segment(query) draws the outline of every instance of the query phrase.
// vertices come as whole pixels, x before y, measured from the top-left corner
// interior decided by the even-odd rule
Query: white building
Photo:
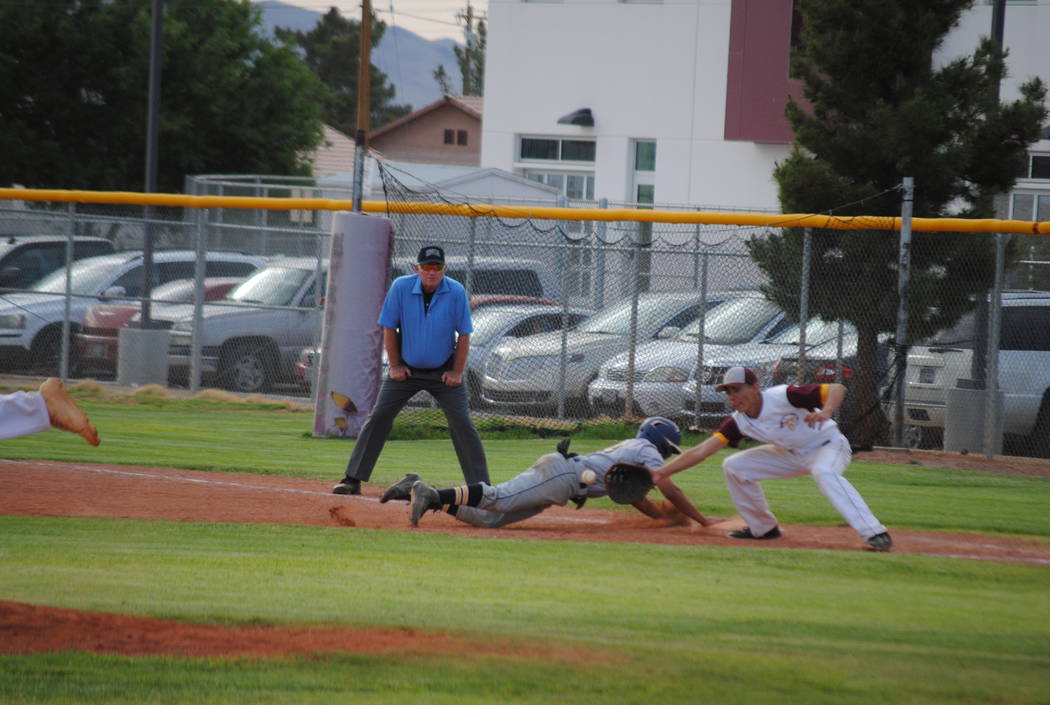
[[[789,92],[802,93],[786,73],[792,33],[792,1],[783,0],[490,0],[481,165],[519,173],[557,188],[570,199],[607,199],[611,202],[674,204],[724,210],[779,209],[772,167],[789,154],[791,134],[782,113]],[[1050,0],[1007,2],[1004,43],[1009,51],[1009,74],[1002,87],[1003,99],[1017,98],[1017,85],[1038,74],[1050,86]],[[1015,213],[1015,217],[1050,219],[1050,134],[1032,149],[1031,176],[1019,182],[1017,192],[1031,194],[1032,214]],[[941,59],[971,53],[979,35],[991,34],[991,0],[978,0],[942,48]]]

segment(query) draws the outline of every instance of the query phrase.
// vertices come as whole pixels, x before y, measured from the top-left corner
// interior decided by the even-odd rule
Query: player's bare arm
[[[659,486],[661,482],[672,475],[687,469],[701,462],[720,450],[727,444],[721,436],[713,435],[701,443],[683,452],[672,460],[656,470],[652,471],[654,483]]]
[[[822,409],[807,414],[804,420],[807,425],[811,427],[819,428],[823,421],[832,419],[834,415],[840,407],[846,396],[846,387],[841,384],[833,383],[827,385],[827,398]]]
[[[703,526],[708,526],[716,523],[703,515],[676,484],[668,478],[664,478],[657,483],[657,487],[668,501],[682,514]]]
[[[465,367],[469,351],[470,343],[470,334],[460,334],[457,339],[453,362],[453,368],[445,372],[442,377],[444,383],[449,386],[456,387],[461,385],[463,371]]]
[[[403,381],[407,379],[409,375],[409,370],[401,358],[400,351],[400,336],[397,330],[383,327],[383,342],[388,361],[388,374],[390,378],[395,381]]]

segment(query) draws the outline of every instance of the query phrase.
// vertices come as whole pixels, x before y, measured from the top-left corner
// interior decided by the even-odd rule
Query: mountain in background
[[[411,105],[413,110],[418,110],[441,98],[442,94],[432,72],[441,64],[450,76],[459,77],[453,49],[458,43],[451,39],[427,40],[412,32],[395,25],[387,24],[387,28],[378,47],[374,48],[371,57],[372,63],[387,76],[388,81],[397,88],[394,103]],[[274,0],[255,3],[262,11],[263,27],[268,36],[274,36],[274,28],[278,26],[305,32],[312,30],[321,18],[323,13],[290,5]]]

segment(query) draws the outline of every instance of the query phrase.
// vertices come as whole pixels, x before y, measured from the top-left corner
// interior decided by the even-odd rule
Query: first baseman
[[[571,500],[580,506],[590,497],[606,496],[605,477],[610,468],[619,463],[642,466],[651,470],[661,467],[667,457],[679,452],[680,432],[675,423],[661,417],[651,417],[642,423],[635,438],[623,440],[603,450],[583,455],[567,453],[567,445],[558,447],[561,452],[543,455],[528,469],[508,481],[495,485],[475,483],[449,489],[438,490],[423,482],[416,473],[411,473],[388,489],[380,501],[408,498],[411,502],[410,522],[415,526],[425,511],[444,508],[461,522],[487,528],[497,528],[532,517],[555,505],[564,506]],[[702,515],[677,486],[669,479],[658,485],[666,498],[684,515],[705,526],[713,522]],[[666,518],[664,511],[644,497],[632,505],[651,518]]]
[[[723,467],[728,487],[737,510],[747,523],[745,528],[728,534],[735,539],[775,539],[781,536],[777,520],[767,503],[759,481],[810,474],[826,498],[873,550],[888,551],[893,547],[891,537],[853,486],[843,475],[851,460],[850,444],[832,418],[846,397],[846,388],[839,383],[801,386],[781,385],[762,390],[753,372],[743,367],[731,367],[716,390],[726,393],[734,411],[712,436],[654,472],[654,480],[661,481],[704,460],[727,445],[736,447],[744,436],[766,444],[736,453],[726,458]]]

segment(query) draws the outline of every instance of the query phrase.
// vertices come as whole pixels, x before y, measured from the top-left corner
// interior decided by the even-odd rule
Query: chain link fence
[[[436,242],[446,248],[449,275],[461,281],[472,295],[474,330],[466,380],[477,420],[524,417],[534,424],[565,425],[600,417],[631,420],[659,414],[696,428],[713,429],[727,413],[724,397],[713,390],[727,367],[742,364],[755,369],[764,384],[842,382],[852,391],[838,421],[857,447],[889,443],[898,434],[908,446],[981,451],[968,443],[981,434],[987,398],[987,361],[979,354],[990,325],[1001,329],[998,365],[1003,452],[1050,457],[1050,272],[1041,237],[966,233],[916,233],[907,341],[895,341],[897,230],[840,230],[423,214],[391,211],[396,236],[392,276],[409,273],[420,246]],[[58,269],[41,283],[5,290],[0,301],[0,368],[6,373],[58,374],[68,378],[131,378],[147,360],[121,360],[121,344],[136,327],[163,331],[164,353],[143,355],[163,359],[166,384],[309,397],[319,346],[331,213],[321,210],[158,208],[147,223],[141,206],[0,202],[0,228],[9,241],[52,234],[65,237],[70,258],[78,238],[99,237],[113,244],[116,254]],[[223,178],[189,181],[187,191],[196,195],[336,198],[346,195],[303,183]],[[434,191],[412,190],[387,174],[384,183],[387,203],[422,201],[464,205]],[[420,424],[444,425],[444,418],[424,394],[409,408]],[[148,225],[155,245],[153,286],[143,287],[141,250]],[[997,238],[1004,242],[1003,293],[993,302]],[[149,326],[142,322],[144,301],[149,301]],[[895,408],[900,378],[904,408]],[[890,426],[899,415],[904,428]]]

